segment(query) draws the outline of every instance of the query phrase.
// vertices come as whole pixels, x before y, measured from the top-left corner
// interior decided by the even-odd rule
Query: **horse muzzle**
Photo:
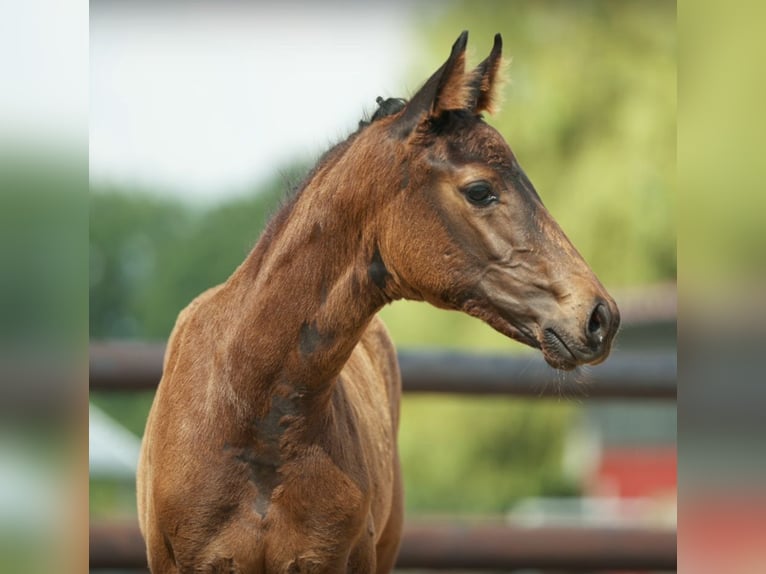
[[[551,322],[543,328],[540,343],[544,359],[555,369],[570,370],[580,365],[587,364],[594,365],[603,362],[609,355],[614,338],[619,328],[620,320],[619,310],[611,297],[598,297],[589,308],[589,312],[585,318],[580,318],[576,322],[568,321]]]

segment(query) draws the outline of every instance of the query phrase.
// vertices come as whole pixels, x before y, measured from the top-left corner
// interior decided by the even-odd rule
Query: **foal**
[[[182,311],[168,343],[163,375],[147,424],[138,472],[139,519],[153,573],[198,572],[276,573],[390,572],[396,557],[402,525],[402,486],[396,445],[401,385],[395,350],[376,312],[398,298],[424,300],[440,308],[460,310],[483,320],[502,333],[541,350],[549,365],[566,370],[607,357],[619,320],[617,306],[547,211],[503,138],[479,114],[491,111],[501,56],[501,38],[497,34],[491,54],[475,70],[465,71],[466,32],[462,33],[447,60],[409,101],[386,100],[375,117],[323,156],[292,201],[277,214],[250,255],[225,283],[204,293]]]

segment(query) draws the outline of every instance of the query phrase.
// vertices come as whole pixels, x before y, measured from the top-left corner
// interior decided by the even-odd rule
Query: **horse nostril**
[[[610,314],[608,308],[603,302],[598,302],[590,316],[587,327],[587,334],[592,343],[598,344],[602,343],[605,335],[609,328],[610,318]]]

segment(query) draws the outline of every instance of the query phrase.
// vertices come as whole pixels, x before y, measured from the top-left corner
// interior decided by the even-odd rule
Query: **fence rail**
[[[403,569],[416,568],[439,570],[465,569],[478,570],[504,570],[517,568],[583,570],[638,570],[671,571],[676,569],[676,533],[672,530],[653,530],[632,528],[552,527],[527,528],[500,524],[424,522],[412,522],[405,525],[401,547],[396,566]],[[132,523],[104,523],[92,525],[90,531],[90,566],[91,570],[106,569],[126,569],[146,572],[145,548],[137,525]]]
[[[504,394],[522,396],[564,396],[603,398],[643,398],[676,399],[676,355],[674,351],[653,350],[649,351],[615,351],[604,364],[568,374],[554,371],[537,355],[505,356],[490,356],[453,352],[401,351],[399,355],[404,392],[416,392],[476,394]],[[95,391],[134,391],[155,389],[161,377],[164,343],[120,342],[91,342],[90,349],[90,390]]]

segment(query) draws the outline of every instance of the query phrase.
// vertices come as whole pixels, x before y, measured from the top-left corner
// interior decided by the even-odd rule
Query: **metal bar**
[[[524,568],[583,570],[676,570],[676,534],[674,530],[659,530],[631,528],[551,527],[527,528],[491,523],[467,523],[410,522],[405,525],[397,567],[441,570],[456,569],[490,570]],[[146,569],[145,549],[137,525],[128,523],[95,523],[90,527],[90,568],[95,569]]]
[[[154,390],[161,379],[165,344],[160,342],[128,341],[111,341],[109,342],[91,342],[89,348],[90,390],[133,391]]]
[[[411,392],[483,394],[503,394],[521,396],[566,396],[604,398],[649,398],[676,399],[676,355],[674,351],[615,352],[604,364],[569,373],[554,371],[537,355],[507,356],[467,354],[448,351],[419,352],[401,351],[399,355],[404,391]],[[161,376],[164,344],[140,342],[93,342],[90,346],[90,389],[101,391],[126,391],[155,390]]]
[[[603,398],[653,398],[676,399],[676,352],[640,353],[616,352],[603,364],[595,367],[588,367],[572,373],[565,373],[553,370],[538,355],[518,356],[486,356],[447,352],[400,352],[399,357],[405,391],[477,394],[507,394],[521,396],[565,396]]]
[[[499,570],[523,568],[538,569],[597,570],[676,570],[676,534],[674,530],[625,529],[621,528],[551,527],[527,528],[498,525],[420,524],[406,525],[397,564],[401,568]]]
[[[133,522],[116,522],[109,522],[91,523],[89,530],[89,560],[91,569],[144,569],[148,568],[145,545],[137,524]]]

